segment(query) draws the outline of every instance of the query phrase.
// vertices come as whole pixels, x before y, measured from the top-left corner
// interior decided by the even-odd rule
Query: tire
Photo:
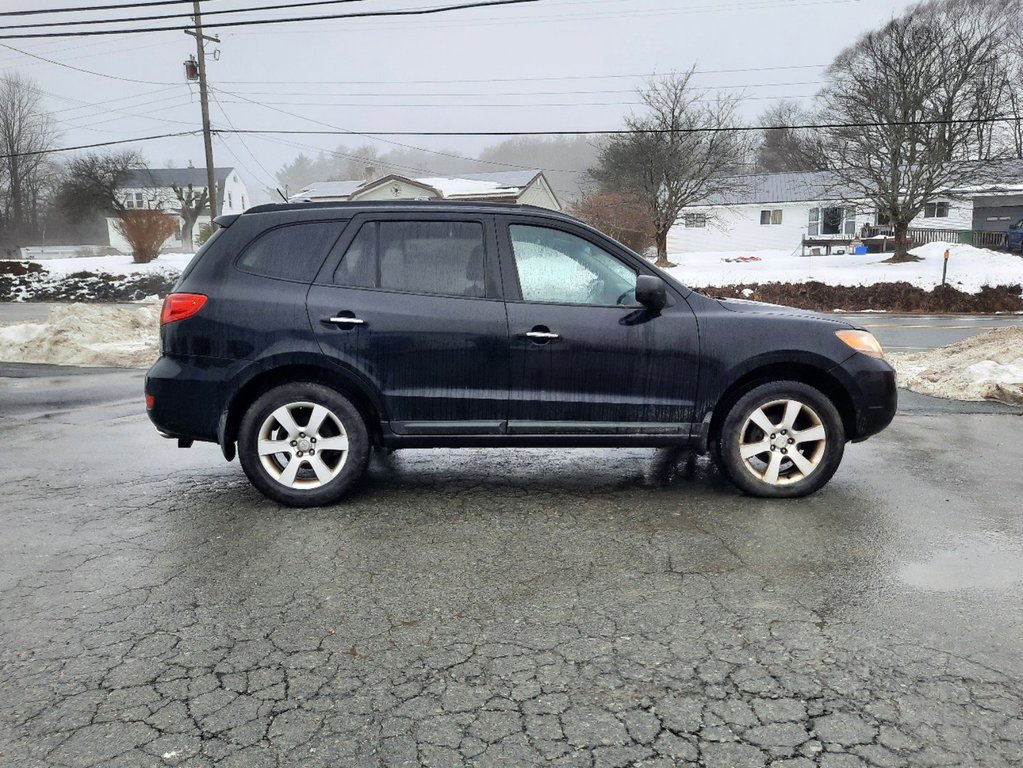
[[[844,452],[845,438],[843,422],[833,403],[817,389],[796,381],[777,381],[760,385],[746,393],[731,407],[723,422],[718,442],[721,465],[734,484],[749,495],[768,498],[785,498],[806,496],[818,490],[830,480],[839,466]]]
[[[264,394],[253,403],[243,416],[239,430],[238,451],[241,465],[252,484],[268,498],[292,507],[309,507],[331,504],[339,500],[364,473],[370,450],[367,428],[361,414],[350,401],[335,391],[323,385],[305,382],[283,385]]]

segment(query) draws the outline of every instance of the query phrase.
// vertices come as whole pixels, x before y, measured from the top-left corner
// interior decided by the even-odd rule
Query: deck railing
[[[970,243],[980,248],[1003,249],[1007,248],[1007,233],[972,230],[965,230],[918,228],[911,228],[908,232],[911,243],[915,246],[923,245],[931,242],[942,241],[956,244],[961,243]],[[863,228],[861,237],[876,238],[893,237],[893,228],[888,225],[868,225]]]

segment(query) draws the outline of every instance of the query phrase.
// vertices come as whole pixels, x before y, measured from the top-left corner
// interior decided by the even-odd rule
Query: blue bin
[[[854,255],[862,255],[867,254],[868,250],[866,245],[862,245],[860,246],[856,246],[854,250]]]

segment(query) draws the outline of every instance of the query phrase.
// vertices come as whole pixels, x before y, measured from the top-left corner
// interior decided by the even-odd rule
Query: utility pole
[[[196,37],[198,73],[206,161],[209,205],[211,221],[218,216],[218,206],[216,182],[209,111],[205,55],[205,41],[220,43],[219,37],[204,35],[202,31],[200,0],[193,0],[195,30],[185,30],[185,33]]]

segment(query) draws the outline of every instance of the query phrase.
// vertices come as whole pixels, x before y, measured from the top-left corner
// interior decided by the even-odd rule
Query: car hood
[[[835,324],[849,328],[858,327],[841,318],[821,314],[792,307],[742,299],[724,298],[714,298],[725,309],[733,312],[747,314],[764,314],[807,318]]]

